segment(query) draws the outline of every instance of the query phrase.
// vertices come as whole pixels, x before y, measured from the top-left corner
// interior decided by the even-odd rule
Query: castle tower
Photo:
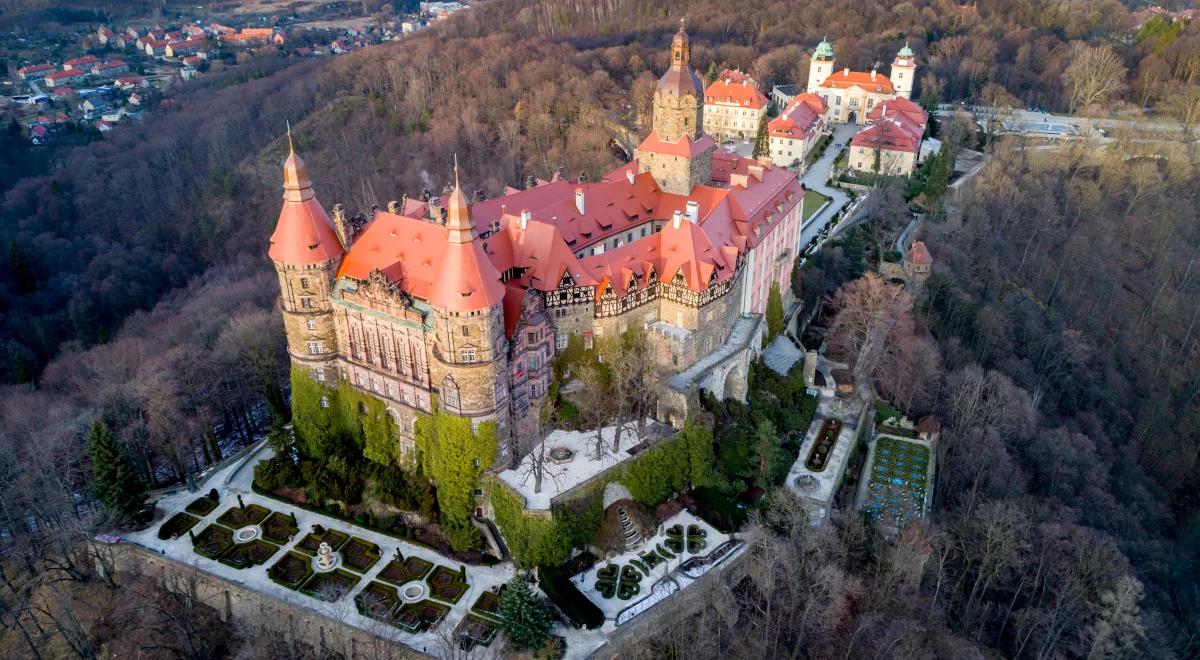
[[[694,185],[711,183],[712,155],[716,143],[703,132],[703,85],[690,66],[690,42],[682,21],[680,27],[671,44],[671,66],[658,82],[653,98],[653,131],[638,147],[636,155],[640,172],[651,172],[660,188],[667,192],[685,195],[690,193]]]
[[[431,364],[431,379],[439,391],[441,408],[449,413],[470,418],[473,422],[494,421],[498,424],[502,441],[507,436],[509,375],[503,309],[505,289],[500,276],[485,253],[475,234],[467,199],[459,184],[456,166],[454,187],[447,204],[447,245],[440,259],[439,270],[429,297],[435,325]]]
[[[289,129],[288,137],[289,154],[283,165],[284,203],[270,241],[269,255],[277,271],[281,293],[280,307],[284,320],[289,352],[294,365],[305,367],[318,382],[335,378],[334,368],[338,349],[330,296],[336,272],[345,250],[329,217],[315,196],[306,165],[295,152]]]
[[[810,68],[806,92],[811,93],[817,93],[820,86],[834,71],[834,53],[831,44],[823,38],[816,48],[810,60]]]
[[[917,66],[915,60],[914,53],[906,41],[905,46],[899,50],[895,59],[892,64],[890,77],[892,81],[897,95],[906,99],[910,99],[914,86]]]

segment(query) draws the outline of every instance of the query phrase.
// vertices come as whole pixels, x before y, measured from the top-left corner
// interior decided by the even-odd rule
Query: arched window
[[[457,410],[460,404],[459,393],[459,387],[454,379],[448,374],[443,381],[441,389],[442,401],[447,408]]]

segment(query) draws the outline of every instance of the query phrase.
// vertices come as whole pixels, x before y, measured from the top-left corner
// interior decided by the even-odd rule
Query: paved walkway
[[[829,198],[830,202],[825,208],[814,214],[806,221],[801,231],[800,248],[805,247],[849,200],[848,194],[840,189],[828,187],[826,183],[829,179],[835,162],[841,150],[836,145],[841,143],[844,147],[859,129],[856,125],[834,125],[831,142],[822,156],[810,166],[800,179],[807,189],[815,191]]]
[[[272,450],[263,443],[243,458],[213,473],[198,493],[183,490],[163,496],[156,504],[164,511],[164,520],[179,512],[209,488],[215,487],[221,495],[220,504],[194,527],[193,531],[198,534],[232,506],[237,506],[238,494],[246,505],[257,504],[273,511],[294,514],[299,530],[294,539],[273,555],[264,565],[238,569],[195,554],[188,534],[172,540],[161,540],[156,536],[162,520],[145,530],[124,535],[123,541],[136,544],[173,559],[268,594],[280,600],[336,618],[349,625],[387,636],[395,641],[419,650],[437,650],[441,635],[454,630],[482,592],[501,585],[513,577],[514,569],[510,562],[491,566],[466,566],[469,589],[435,629],[418,634],[411,634],[378,623],[359,614],[353,604],[353,598],[382,571],[399,549],[405,557],[418,556],[456,571],[461,564],[428,548],[416,545],[321,514],[253,493],[250,488],[254,464],[270,456]],[[328,603],[276,584],[267,576],[267,569],[297,544],[317,524],[373,542],[381,548],[381,559],[363,574],[354,588],[337,603]]]

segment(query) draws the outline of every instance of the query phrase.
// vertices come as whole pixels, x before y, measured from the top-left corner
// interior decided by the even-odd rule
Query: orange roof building
[[[785,167],[795,165],[802,165],[825,127],[824,115],[829,110],[821,96],[809,93],[804,93],[793,98],[780,114],[769,122],[768,127],[770,153],[772,161],[776,166]]]
[[[306,166],[291,149],[284,164],[284,202],[268,252],[280,277],[281,303],[293,367],[330,386],[340,381],[383,401],[396,424],[399,460],[414,456],[413,420],[437,406],[476,423],[495,422],[503,437],[538,430],[538,409],[549,388],[550,358],[577,336],[589,347],[594,340],[636,329],[647,333],[656,360],[666,369],[688,376],[696,388],[707,373],[704,358],[721,347],[731,355],[758,350],[768,294],[774,284],[791,300],[790,276],[800,234],[803,187],[792,172],[721,149],[703,130],[703,88],[689,65],[690,45],[682,26],[672,42],[672,63],[655,90],[653,131],[639,147],[636,160],[593,182],[533,178],[522,190],[511,186],[502,196],[471,204],[457,178],[450,193],[425,199],[406,198],[366,215],[349,216],[339,204],[327,215],[315,196]],[[685,394],[663,414],[681,424],[687,411]]]
[[[919,106],[905,99],[893,99],[879,104],[868,117],[873,122],[857,133],[851,140],[848,161],[850,168],[864,172],[876,172],[888,175],[909,176],[915,171],[920,155],[920,149],[927,122],[927,114]]]
[[[890,75],[886,75],[874,69],[868,72],[854,71],[847,67],[837,69],[835,61],[833,46],[823,39],[811,55],[807,92],[820,96],[828,107],[825,119],[832,123],[867,123],[868,115],[877,103],[896,97],[910,99],[913,92],[917,67],[914,52],[907,44],[899,50],[891,66]]]
[[[749,75],[737,70],[724,70],[719,77],[710,84],[705,91],[704,110],[704,131],[718,140],[753,138],[757,133],[759,124],[765,115],[769,101],[762,92],[758,90],[756,82]]]

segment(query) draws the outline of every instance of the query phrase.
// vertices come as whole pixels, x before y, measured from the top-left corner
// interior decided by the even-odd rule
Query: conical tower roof
[[[438,274],[431,290],[429,302],[436,308],[456,312],[478,311],[502,303],[505,292],[504,286],[500,281],[500,275],[474,235],[469,204],[459,182],[456,165],[455,170],[455,187],[448,200],[447,219],[447,245],[440,261]]]
[[[344,250],[329,217],[315,196],[305,162],[296,154],[289,129],[288,134],[289,154],[283,165],[283,177],[284,201],[275,230],[270,239],[269,257],[276,263],[295,265],[305,265],[323,262],[342,257]]]

